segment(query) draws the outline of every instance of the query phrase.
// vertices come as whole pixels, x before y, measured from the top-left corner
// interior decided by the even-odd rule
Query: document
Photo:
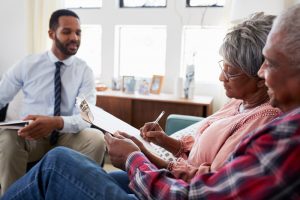
[[[4,122],[0,123],[0,128],[3,129],[15,129],[17,130],[22,128],[28,125],[31,121],[31,120],[24,121],[22,120],[14,120],[16,121],[12,121]]]
[[[140,136],[140,131],[134,127],[118,118],[107,112],[101,108],[96,106],[89,103],[84,99],[77,98],[77,104],[80,110],[82,118],[89,123],[95,127],[105,132],[108,132],[112,134],[117,131],[125,132],[126,133],[135,137],[141,141],[147,149],[154,153],[155,153],[154,149],[153,144],[152,144],[145,140]]]

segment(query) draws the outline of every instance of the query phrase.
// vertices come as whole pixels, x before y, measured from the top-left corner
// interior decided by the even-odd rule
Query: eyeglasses
[[[222,60],[221,59],[218,63],[221,70],[224,76],[227,81],[234,78],[238,77],[244,74],[245,73],[241,72],[236,74],[231,74],[227,72],[225,72],[224,67],[224,61]]]
[[[80,110],[80,114],[82,118],[82,119],[91,124],[91,128],[95,128],[98,129],[104,133],[107,133],[113,134],[101,128],[94,124],[94,117],[91,110],[89,105],[87,101],[83,98],[79,97],[76,97],[76,104],[79,108]]]
[[[84,99],[80,99],[82,98],[77,97],[77,105],[79,105],[81,117],[87,122],[91,124],[93,124],[94,118],[94,117],[86,100]]]

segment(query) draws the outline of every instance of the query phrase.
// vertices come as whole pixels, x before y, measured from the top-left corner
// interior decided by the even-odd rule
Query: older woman
[[[258,13],[242,23],[234,27],[226,36],[220,49],[220,53],[224,59],[219,62],[221,73],[219,78],[223,83],[227,96],[232,99],[224,107],[214,114],[202,121],[195,136],[185,136],[178,140],[166,135],[158,124],[146,123],[141,129],[141,134],[145,139],[158,145],[169,151],[179,159],[171,162],[163,160],[152,154],[148,151],[136,140],[132,138],[139,146],[143,152],[157,167],[169,169],[175,177],[190,181],[195,175],[216,170],[223,166],[225,162],[244,136],[260,126],[270,121],[280,114],[280,111],[270,105],[266,87],[263,80],[256,75],[264,60],[262,50],[265,44],[267,36],[271,28],[274,16],[266,15],[262,13]],[[120,174],[112,173],[111,175],[120,181]],[[124,133],[119,133],[126,137],[128,136]]]

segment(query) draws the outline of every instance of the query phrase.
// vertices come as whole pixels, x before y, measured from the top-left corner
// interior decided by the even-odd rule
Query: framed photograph
[[[161,90],[163,82],[163,78],[165,77],[158,75],[153,75],[150,88],[150,93],[155,94],[159,94]]]
[[[138,93],[144,95],[148,95],[150,91],[150,86],[151,78],[143,78],[139,81],[138,86]]]
[[[123,76],[122,83],[122,91],[126,93],[134,93],[135,89],[135,80],[134,76]]]
[[[123,80],[120,78],[115,78],[117,77],[113,78],[112,77],[112,82],[111,89],[113,90],[117,90],[115,91],[121,90],[122,82]]]

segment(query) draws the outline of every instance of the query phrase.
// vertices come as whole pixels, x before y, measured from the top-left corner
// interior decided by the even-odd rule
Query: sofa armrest
[[[170,135],[177,131],[187,127],[191,125],[204,119],[205,118],[201,117],[186,115],[172,114],[167,117],[167,118],[165,130],[166,134]]]

